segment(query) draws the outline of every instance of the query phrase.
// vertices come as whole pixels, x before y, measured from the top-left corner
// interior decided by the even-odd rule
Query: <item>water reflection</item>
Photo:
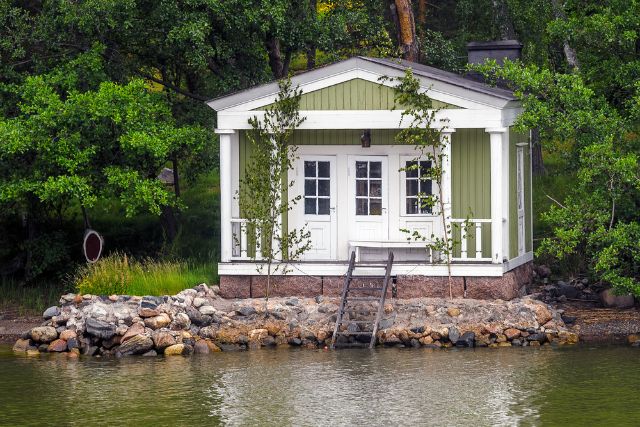
[[[405,423],[424,425],[541,425],[565,422],[590,424],[608,421],[620,425],[637,425],[640,421],[640,407],[636,398],[640,376],[637,349],[618,347],[582,348],[496,349],[435,351],[423,350],[352,350],[335,352],[282,350],[216,354],[212,356],[161,358],[91,359],[71,360],[59,355],[49,355],[36,358],[16,357],[6,348],[0,348],[0,425],[41,425],[55,422],[72,425],[160,424],[183,425],[393,425]]]

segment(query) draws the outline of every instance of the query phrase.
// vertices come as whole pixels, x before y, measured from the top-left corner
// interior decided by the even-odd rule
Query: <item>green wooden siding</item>
[[[361,79],[353,79],[348,81],[323,88],[318,90],[301,95],[300,110],[390,110],[396,108],[393,88],[376,83]],[[439,101],[433,100],[433,108],[461,108]],[[261,111],[269,106],[257,108]]]
[[[459,219],[471,218],[480,219],[491,219],[490,192],[490,142],[489,135],[482,129],[457,129],[452,136],[451,154],[452,182],[452,217]],[[482,247],[483,257],[491,257],[491,223],[482,224]],[[469,237],[468,246],[469,250],[475,249],[475,229],[473,225],[468,231]],[[460,230],[453,229],[454,240],[460,241]],[[459,256],[459,245],[457,245],[454,256]]]
[[[360,137],[363,131],[356,129],[348,129],[332,130],[329,129],[325,130],[295,130],[292,142],[295,145],[361,145]],[[392,129],[373,129],[371,132],[371,145],[392,145],[396,144],[395,139],[398,130]]]
[[[528,135],[516,132],[510,127],[509,134],[509,247],[508,258],[512,259],[518,256],[518,234],[517,209],[517,143],[528,143]],[[531,201],[530,152],[528,147],[524,147],[524,185],[525,215],[524,219],[525,225],[525,251],[532,251],[533,246],[532,241],[531,218]]]

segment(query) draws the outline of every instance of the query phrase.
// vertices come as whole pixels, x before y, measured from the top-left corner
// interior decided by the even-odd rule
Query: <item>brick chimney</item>
[[[497,40],[499,41],[470,42],[467,44],[468,60],[468,64],[480,64],[489,59],[494,59],[500,65],[504,64],[504,59],[515,60],[520,58],[523,45],[518,40]],[[476,72],[468,72],[465,76],[477,81],[484,82],[483,76]],[[502,86],[499,81],[497,86]]]

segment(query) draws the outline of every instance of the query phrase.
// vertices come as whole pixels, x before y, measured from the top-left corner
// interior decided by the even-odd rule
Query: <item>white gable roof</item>
[[[380,81],[380,77],[402,77],[406,69],[411,68],[415,77],[419,79],[422,87],[432,99],[468,109],[485,109],[490,108],[501,109],[517,107],[519,103],[510,91],[494,87],[448,72],[413,62],[364,57],[355,57],[328,65],[293,76],[292,83],[306,93],[354,79],[362,79],[393,87],[394,82]],[[279,90],[277,82],[271,82],[217,98],[206,102],[215,111],[247,111],[259,109],[274,102]]]

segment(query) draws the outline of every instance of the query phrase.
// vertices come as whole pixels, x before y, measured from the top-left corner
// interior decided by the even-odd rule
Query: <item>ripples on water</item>
[[[638,349],[619,347],[581,347],[570,348],[449,350],[443,351],[386,349],[374,351],[362,350],[320,351],[270,350],[188,357],[67,360],[64,355],[49,355],[33,358],[14,356],[7,347],[0,350],[0,425],[277,425],[474,425],[597,425],[640,425],[640,370]]]

